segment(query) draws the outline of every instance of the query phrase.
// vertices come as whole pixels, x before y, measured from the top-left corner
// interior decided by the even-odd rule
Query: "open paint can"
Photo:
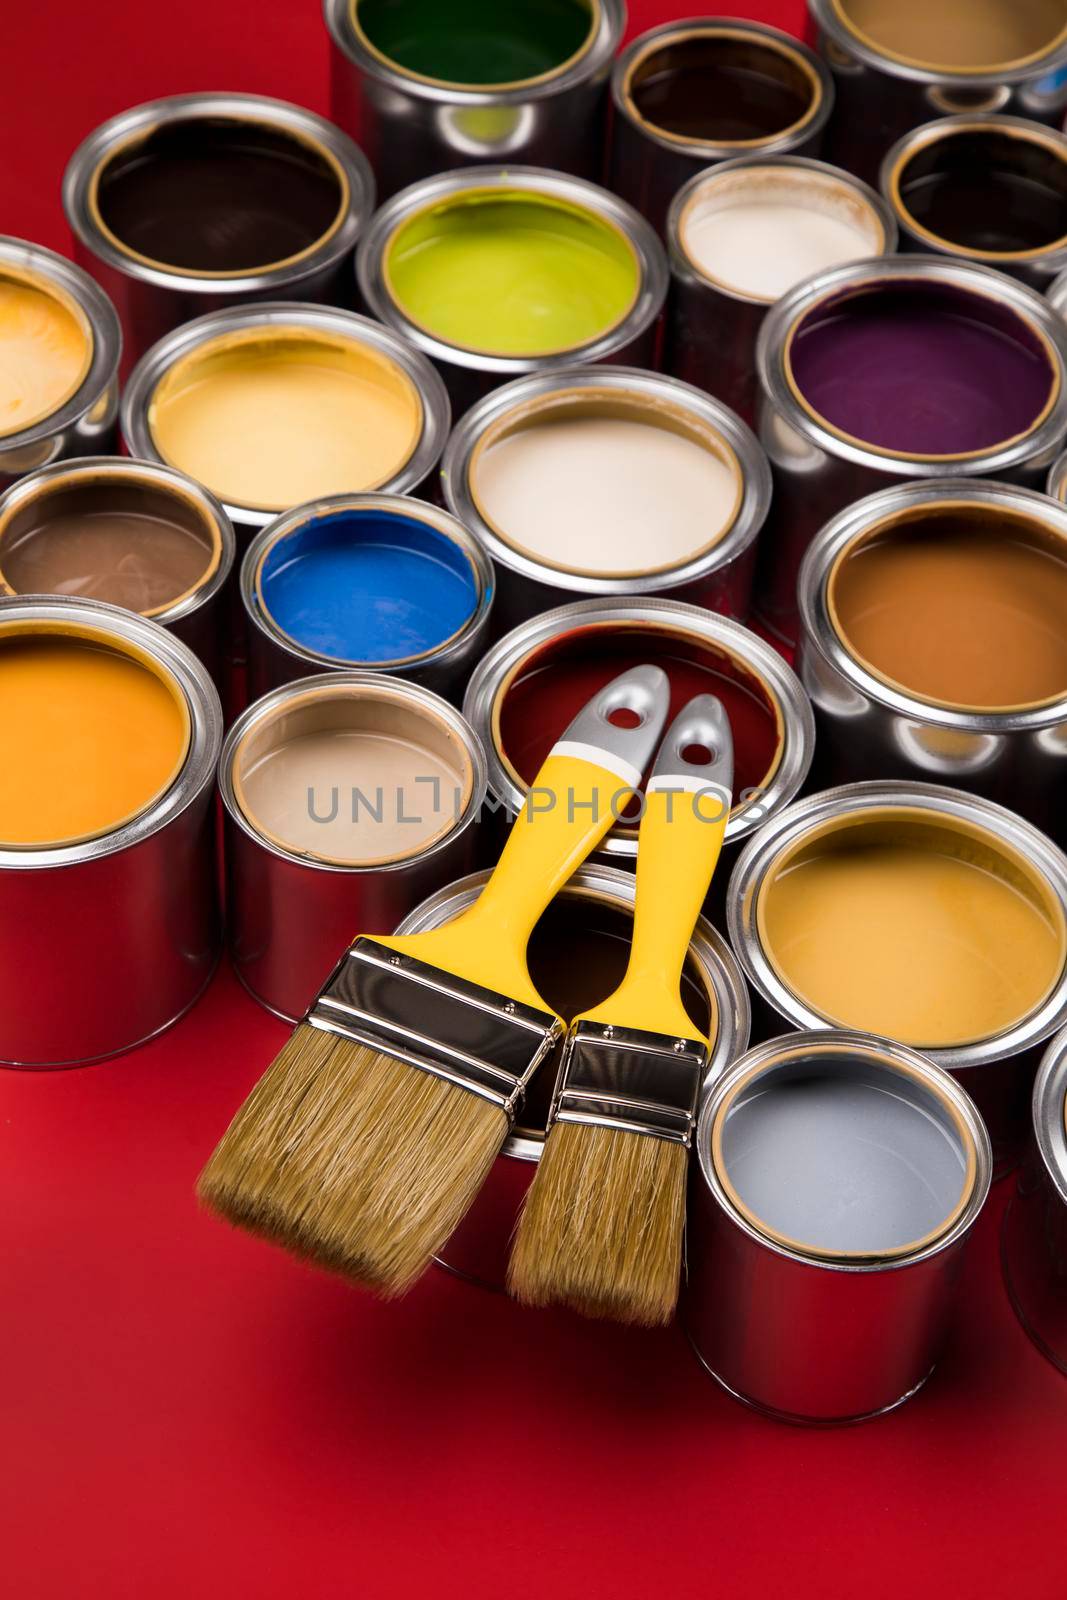
[[[599,178],[602,163],[604,103],[611,62],[624,32],[626,9],[623,0],[510,0],[505,6],[490,0],[461,0],[444,8],[435,0],[324,0],[323,10],[331,44],[331,115],[358,139],[372,161],[384,198],[427,175],[473,163],[518,161]]]
[[[754,359],[758,335],[769,306],[806,277],[852,261],[895,252],[898,228],[885,202],[862,181],[841,170],[803,156],[742,156],[696,174],[674,197],[668,214],[667,237],[671,275],[664,364],[674,375],[715,395],[751,424],[755,420],[758,388]]]
[[[1067,430],[1067,327],[1042,296],[1022,284],[980,265],[913,255],[844,265],[801,283],[767,312],[758,341],[760,437],[771,463],[776,487],[757,568],[756,609],[774,631],[794,643],[797,626],[797,582],[801,560],[817,530],[846,505],[895,481],[994,476],[1040,486]]]
[[[633,921],[634,875],[592,862],[579,868],[544,913],[532,935],[528,950],[529,971],[539,994],[567,1021],[610,995],[621,980],[628,960]],[[440,1254],[439,1263],[485,1286],[503,1289],[511,1241],[521,1204],[536,1172],[559,1063],[558,1047],[539,1068],[530,1085],[517,1123],[473,1205]],[[682,983],[685,1005],[696,1026],[713,1040],[704,1086],[709,1086],[748,1045],[750,1001],[740,971],[725,941],[704,918],[699,918],[691,940]],[[475,902],[489,875],[484,871],[447,886],[410,913],[396,931],[406,935],[442,927]]]
[[[1042,291],[1067,264],[1067,139],[1062,132],[1022,118],[966,114],[927,123],[901,139],[885,157],[880,183],[909,248],[976,261],[1010,274]]]
[[[874,777],[926,778],[985,795],[1023,814],[1059,841],[1067,844],[1063,799],[1067,773],[1067,507],[1038,492],[1000,484],[958,479],[894,487],[863,499],[834,518],[817,536],[802,564],[799,585],[801,632],[797,669],[814,706],[818,731],[814,780],[821,785]]]
[[[422,686],[374,673],[339,672],[289,683],[254,703],[231,728],[222,751],[218,779],[224,807],[228,937],[235,970],[255,999],[286,1020],[300,1019],[353,938],[362,933],[389,933],[426,895],[474,866],[477,828],[485,796],[485,763],[481,747],[464,719],[451,705]]]
[[[242,565],[241,590],[249,634],[249,694],[256,698],[281,684],[330,668],[396,673],[456,700],[461,698],[472,668],[483,651],[494,593],[493,566],[483,548],[455,518],[434,506],[395,495],[336,496],[300,507],[269,525],[253,540]]]
[[[938,115],[1004,113],[1061,126],[1067,101],[1067,18],[1055,0],[938,0],[808,0],[810,33],[834,77],[837,107],[826,138],[828,156],[874,183],[885,152],[906,133]]]
[[[669,206],[679,186],[710,164],[749,153],[818,155],[834,101],[833,81],[823,62],[794,37],[764,24],[731,18],[696,18],[659,26],[633,40],[617,59],[612,76],[612,120],[609,161],[609,185],[663,233]]]
[[[795,799],[813,760],[814,726],[811,709],[799,681],[776,650],[741,625],[693,605],[648,599],[578,602],[532,618],[499,640],[473,672],[463,709],[487,749],[490,797],[502,819],[517,815],[551,745],[584,704],[607,683],[636,664],[655,663],[669,674],[672,718],[696,695],[710,693],[720,698],[730,722],[734,749],[734,804],[726,830],[726,850],[715,876],[710,904],[714,911],[723,897],[729,866],[739,844]],[[633,867],[637,851],[637,816],[626,811],[599,848],[610,864]]]
[[[0,763],[0,1062],[29,1067],[69,1066],[124,1052],[168,1027],[192,1005],[211,977],[219,950],[214,841],[214,777],[223,730],[219,699],[205,668],[172,633],[129,611],[81,598],[38,598],[0,598],[0,704],[3,708],[3,759]]]
[[[795,1029],[846,1027],[898,1039],[958,1076],[981,1110],[989,1129],[999,1174],[1018,1157],[1032,1081],[1043,1043],[1067,1018],[1067,859],[1039,830],[1007,810],[979,797],[924,783],[864,782],[813,794],[772,819],[744,849],[730,880],[727,911],[731,943],[762,1004],[756,1007],[756,1037],[779,1032],[783,1021]]]
[[[497,389],[469,411],[453,430],[442,464],[441,480],[445,501],[493,558],[499,581],[494,630],[499,633],[537,613],[581,597],[670,596],[742,619],[747,614],[758,535],[770,504],[771,473],[756,438],[732,412],[697,389],[674,379],[634,369],[604,366],[531,376]]]
[[[1046,297],[1057,314],[1062,318],[1067,317],[1067,269],[1056,276],[1046,291]]]
[[[20,480],[0,497],[0,594],[78,596],[123,607],[164,625],[192,649],[218,682],[224,656],[224,589],[233,566],[235,546],[232,524],[215,498],[195,482],[172,468],[122,457],[91,457],[47,467]]]
[[[1032,1105],[1032,1133],[1030,1150],[1003,1221],[1002,1254],[1005,1281],[1016,1313],[1034,1343],[1063,1373],[1067,1374],[1067,1033],[1061,1033],[1051,1042],[1035,1081]]]
[[[58,461],[107,451],[114,443],[118,406],[118,370],[122,340],[116,309],[89,276],[66,259],[38,245],[0,235],[0,490],[32,471]]]
[[[170,329],[199,315],[249,300],[350,301],[351,258],[360,232],[375,206],[375,180],[365,156],[338,128],[304,108],[257,95],[198,92],[161,99],[119,113],[95,129],[72,155],[63,181],[63,200],[77,259],[103,286],[118,308],[123,327],[127,368]]]
[[[1046,488],[1049,496],[1061,503],[1067,503],[1067,452],[1063,452],[1056,460],[1050,470]]]
[[[992,1166],[988,1135],[971,1099],[950,1076],[912,1049],[867,1034],[834,1030],[775,1038],[742,1056],[714,1085],[700,1115],[690,1191],[684,1319],[696,1353],[709,1373],[737,1399],[781,1421],[813,1424],[852,1423],[892,1410],[915,1394],[931,1373],[943,1345],[964,1247],[989,1193]]]
[[[536,167],[508,166],[445,172],[408,187],[378,210],[357,251],[358,284],[365,308],[433,361],[444,375],[455,408],[465,409],[494,386],[528,374],[605,360],[645,368],[654,364],[657,321],[666,297],[668,272],[664,249],[646,222],[619,198],[594,184]]]

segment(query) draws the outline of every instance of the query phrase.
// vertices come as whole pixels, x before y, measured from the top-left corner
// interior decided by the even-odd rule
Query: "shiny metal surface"
[[[1002,1259],[1006,1286],[1017,1316],[1037,1347],[1067,1375],[1067,1131],[1064,1112],[1067,1099],[1067,1032],[1059,1034],[1049,1045],[1033,1088],[1031,1146],[1002,1225]]]
[[[62,196],[77,261],[103,286],[118,310],[124,334],[124,373],[167,332],[192,318],[249,301],[293,300],[351,304],[351,261],[356,242],[375,206],[375,176],[363,152],[336,126],[303,107],[257,95],[229,93],[197,93],[167,97],[125,110],[96,127],[74,152],[64,173]],[[347,182],[348,202],[342,222],[300,259],[239,273],[221,275],[168,269],[124,251],[103,231],[88,201],[94,177],[118,146],[160,128],[207,118],[249,122],[277,133],[298,137],[330,158]]]
[[[610,600],[620,596],[658,596],[696,605],[742,620],[747,615],[755,565],[756,543],[770,505],[772,475],[756,436],[727,408],[687,383],[636,368],[605,365],[534,374],[495,389],[466,413],[455,426],[441,462],[441,485],[445,503],[492,556],[498,582],[492,631],[497,636],[533,616],[578,598]],[[729,531],[710,551],[678,568],[631,577],[562,572],[504,541],[481,512],[471,476],[472,457],[485,432],[514,412],[538,400],[589,392],[637,396],[654,410],[679,411],[723,438],[736,455],[742,478],[742,500]]]
[[[544,1142],[543,1131],[521,1127],[510,1135],[480,1194],[438,1259],[440,1264],[484,1286],[503,1289],[510,1244],[521,1203],[533,1178]],[[718,1016],[718,1028],[704,1077],[704,1094],[748,1043],[750,1016],[748,992],[736,962],[723,937],[702,917],[696,926],[690,948],[693,969]],[[633,874],[587,861],[560,892],[563,899],[584,899],[632,911],[634,899]],[[416,933],[444,925],[475,901],[489,874],[482,871],[444,888],[409,914],[396,930],[401,933]]]
[[[118,371],[122,347],[122,335],[116,310],[104,292],[78,266],[42,246],[0,234],[0,274],[7,268],[51,283],[76,303],[88,321],[93,344],[89,369],[77,391],[57,411],[26,428],[0,438],[0,492],[30,472],[61,461],[108,452],[115,444],[119,397]]]
[[[248,697],[254,700],[281,685],[323,670],[360,670],[392,673],[427,687],[459,703],[471,671],[484,650],[494,599],[494,570],[487,554],[461,523],[437,507],[396,495],[367,494],[325,497],[284,514],[259,532],[246,551],[240,574],[240,591],[248,639]],[[258,601],[257,586],[262,562],[275,545],[308,522],[331,513],[348,509],[392,511],[427,524],[460,547],[469,562],[477,592],[476,608],[457,634],[424,655],[390,663],[338,662],[303,646],[283,632]]]
[[[1054,499],[1062,503],[1067,503],[1067,452],[1063,452],[1055,461],[1050,469],[1046,489],[1047,494]]]
[[[190,713],[191,741],[185,764],[171,787],[142,813],[114,832],[82,843],[54,848],[0,850],[0,1062],[29,1067],[70,1066],[125,1052],[165,1029],[194,1003],[214,971],[220,943],[215,877],[214,776],[223,731],[218,695],[203,665],[167,629],[122,609],[83,599],[0,599],[0,628],[24,622],[46,622],[98,631],[102,641],[133,644],[166,669],[184,695]]]
[[[808,34],[833,76],[836,92],[835,112],[827,132],[826,157],[874,183],[886,152],[904,134],[934,117],[959,113],[1001,112],[1061,127],[1067,105],[1067,39],[1036,58],[1009,71],[951,72],[899,62],[862,39],[845,25],[831,0],[808,0]]]
[[[615,195],[591,182],[533,166],[508,165],[438,173],[404,189],[379,209],[363,236],[355,260],[361,303],[373,316],[431,360],[442,374],[456,412],[463,411],[496,386],[531,373],[555,374],[576,364],[610,362],[642,368],[654,366],[657,324],[666,299],[669,275],[662,244],[642,217]],[[625,234],[637,257],[640,277],[636,302],[620,324],[586,345],[555,354],[535,357],[494,355],[464,350],[437,338],[407,317],[387,289],[383,264],[388,245],[397,228],[417,211],[466,191],[501,189],[525,191],[584,208]]]
[[[229,730],[219,762],[219,787],[223,804],[229,950],[238,976],[255,999],[286,1021],[302,1018],[356,934],[392,933],[402,918],[425,896],[477,864],[477,833],[486,787],[484,754],[467,723],[451,705],[422,686],[372,673],[337,672],[285,684],[251,705]],[[471,794],[453,829],[415,857],[394,863],[367,867],[334,865],[305,858],[266,839],[243,814],[235,795],[233,773],[235,751],[246,733],[297,695],[346,685],[369,687],[402,703],[433,712],[462,743],[474,772]]]
[[[1067,557],[1067,506],[1052,503],[1040,491],[965,479],[896,486],[862,499],[833,518],[814,539],[801,566],[798,588],[801,633],[795,666],[814,708],[818,738],[812,780],[819,788],[870,778],[924,779],[979,794],[1017,811],[1062,844],[1067,844],[1067,821],[1063,803],[1067,778],[1067,695],[1052,703],[1024,711],[975,712],[935,706],[881,680],[853,655],[831,622],[826,589],[834,562],[853,541],[886,519],[917,508],[962,503],[1032,518],[1062,540]]]
[[[731,17],[697,17],[660,25],[635,38],[617,58],[612,73],[608,173],[608,185],[645,216],[660,234],[664,233],[669,208],[678,189],[699,171],[742,154],[819,156],[834,106],[834,81],[824,62],[799,39],[770,25]],[[638,115],[629,90],[633,73],[644,58],[670,46],[718,35],[741,41],[796,62],[811,83],[811,103],[801,125],[759,139],[719,140],[682,137],[656,127]]]
[[[1026,286],[982,265],[908,254],[846,265],[808,279],[776,303],[766,315],[757,342],[759,436],[773,469],[774,497],[760,549],[755,604],[760,615],[779,636],[795,644],[797,625],[796,589],[801,560],[819,528],[843,508],[868,494],[898,481],[993,477],[1040,487],[1067,434],[1067,323],[1052,310],[1047,300]],[[967,458],[928,459],[893,456],[840,436],[799,403],[787,378],[785,352],[791,330],[825,298],[869,284],[926,281],[992,298],[1025,320],[1050,344],[1059,387],[1051,410],[1028,432]]]
[[[771,963],[757,927],[757,900],[764,881],[782,852],[827,821],[897,806],[957,819],[988,832],[1025,857],[1032,869],[1040,874],[1059,903],[1067,909],[1067,857],[1043,833],[1007,809],[981,797],[923,782],[867,781],[810,794],[771,819],[743,849],[728,885],[727,918],[730,943],[754,991],[754,1036],[758,1041],[780,1033],[783,1023],[795,1030],[821,1029],[832,1025],[791,990]],[[1045,1040],[1067,1022],[1067,967],[1050,993],[1030,1014],[997,1036],[970,1044],[923,1051],[926,1058],[957,1077],[980,1110],[992,1140],[996,1177],[1002,1176],[1017,1162],[1026,1130],[1028,1096]]]
[[[352,0],[323,0],[323,15],[330,39],[331,117],[356,138],[372,162],[383,199],[432,173],[476,163],[518,162],[547,167],[595,179],[600,177],[603,146],[604,104],[612,59],[622,38],[626,17],[625,0],[594,0],[596,23],[582,52],[551,74],[507,87],[465,86],[421,77],[396,66],[372,48],[354,24]]]
[[[821,1424],[855,1422],[893,1409],[920,1389],[938,1359],[959,1271],[960,1255],[990,1190],[991,1160],[988,1136],[974,1105],[957,1084],[921,1054],[867,1035],[835,1030],[769,1040],[733,1063],[715,1085],[701,1112],[690,1184],[686,1286],[681,1314],[697,1355],[709,1372],[736,1398],[782,1421]],[[893,1259],[816,1258],[767,1235],[731,1201],[714,1158],[710,1133],[718,1111],[742,1078],[791,1059],[838,1062],[837,1050],[884,1063],[918,1079],[954,1112],[971,1145],[974,1169],[962,1211],[946,1232]]]
[[[1056,277],[1046,290],[1046,297],[1055,312],[1061,317],[1067,317],[1067,269]]]
[[[673,196],[667,216],[666,235],[671,272],[663,363],[666,371],[718,398],[750,425],[756,425],[759,386],[755,353],[760,330],[772,302],[742,293],[707,277],[688,255],[681,237],[682,216],[687,206],[712,176],[754,168],[808,171],[834,181],[863,201],[880,223],[884,233],[884,254],[894,254],[898,241],[897,223],[884,199],[854,175],[820,161],[793,155],[746,155],[722,162],[710,173],[699,171]]]

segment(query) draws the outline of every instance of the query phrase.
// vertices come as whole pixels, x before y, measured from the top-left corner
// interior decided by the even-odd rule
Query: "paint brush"
[[[519,1300],[531,1305],[565,1304],[585,1314],[650,1326],[668,1322],[676,1305],[681,1266],[688,1154],[710,1045],[689,1018],[680,994],[687,949],[722,847],[731,801],[734,753],[728,719],[718,699],[703,695],[690,702],[672,725],[656,759],[639,831],[632,947],[625,976],[612,996],[570,1024],[554,1095],[545,1148],[523,1210],[509,1266],[508,1287]]]
[[[415,1280],[454,1229],[475,1196],[511,1127],[529,1079],[564,1031],[564,1024],[532,986],[525,959],[529,936],[549,901],[610,828],[640,782],[659,740],[669,706],[669,680],[660,667],[638,666],[612,681],[587,704],[548,755],[507,840],[495,871],[474,906],[443,928],[409,936],[356,938],[284,1049],[239,1112],[200,1178],[199,1193],[206,1204],[232,1221],[384,1294],[400,1294]]]

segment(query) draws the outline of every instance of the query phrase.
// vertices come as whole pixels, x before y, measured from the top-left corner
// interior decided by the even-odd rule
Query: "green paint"
[[[591,0],[354,0],[354,14],[367,39],[384,56],[411,72],[452,83],[485,86],[519,81],[554,71],[582,49],[592,32]]]
[[[639,289],[638,257],[622,233],[587,210],[525,191],[469,191],[421,212],[397,229],[385,253],[386,280],[395,302],[410,319],[448,344],[483,353],[532,357],[585,346],[618,324],[631,308]]]

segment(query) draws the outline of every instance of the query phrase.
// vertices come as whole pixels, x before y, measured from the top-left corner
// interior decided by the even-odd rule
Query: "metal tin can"
[[[125,605],[165,627],[193,650],[219,683],[224,656],[225,590],[235,559],[235,538],[229,519],[214,496],[183,474],[158,464],[117,457],[86,457],[75,462],[58,463],[26,476],[0,496],[0,595],[39,593],[75,594]],[[79,577],[72,565],[65,588],[51,588],[40,581],[40,569],[26,562],[27,583],[15,582],[7,552],[25,544],[51,518],[70,519],[76,512],[85,516],[89,527],[103,516],[131,516],[180,529],[202,557],[201,570],[177,591],[158,599],[162,591],[142,576],[151,563],[137,562],[122,582],[123,600],[103,591],[111,586],[107,575],[86,570],[80,580],[84,587],[70,587]]]
[[[897,248],[897,227],[887,204],[867,184],[842,170],[805,157],[749,155],[725,161],[710,170],[697,173],[675,194],[667,216],[666,233],[671,272],[664,359],[664,369],[718,397],[749,423],[755,422],[758,392],[755,353],[759,332],[770,305],[809,273],[809,263],[791,271],[785,226],[778,261],[772,265],[761,248],[759,262],[760,277],[774,273],[773,290],[737,281],[725,282],[699,261],[694,245],[694,229],[721,210],[769,195],[825,213],[856,234],[855,258],[892,254]]]
[[[198,92],[165,98],[124,110],[92,131],[71,157],[63,179],[63,202],[78,262],[99,281],[118,307],[124,334],[124,372],[170,330],[195,317],[250,300],[351,302],[351,254],[375,203],[375,178],[364,155],[340,129],[305,108],[257,95]],[[262,196],[247,194],[250,174],[219,172],[212,189],[204,180],[227,156],[261,165]],[[303,216],[285,188],[271,193],[270,168],[276,171],[275,183],[303,184],[308,204]],[[176,183],[187,191],[185,207],[179,209]],[[240,226],[245,200],[252,208],[244,228]],[[123,193],[133,177],[139,192]],[[198,241],[197,220],[202,219],[204,237]],[[161,169],[153,190],[152,167]]]
[[[834,1030],[775,1038],[738,1059],[715,1084],[700,1114],[690,1192],[684,1320],[696,1354],[706,1369],[733,1397],[783,1422],[817,1424],[856,1422],[892,1410],[916,1393],[930,1375],[942,1347],[966,1242],[988,1195],[992,1170],[988,1135],[970,1098],[951,1077],[915,1051],[870,1035]]]
[[[573,51],[544,70],[499,82],[456,82],[410,69],[377,47],[362,25],[360,0],[324,0],[324,17],[331,41],[331,115],[360,141],[373,163],[383,198],[435,172],[481,162],[519,161],[598,178],[602,162],[604,101],[611,62],[623,34],[626,13],[623,0],[579,0],[589,14],[588,32]]]
[[[1045,292],[1048,300],[1055,312],[1062,318],[1067,316],[1067,269],[1057,275]]]
[[[1063,452],[1055,461],[1050,470],[1046,488],[1048,496],[1061,503],[1067,503],[1067,452]]]
[[[1067,858],[1034,826],[988,800],[924,782],[863,782],[812,794],[774,817],[744,849],[728,884],[727,919],[732,946],[755,992],[754,1033],[757,1040],[780,1032],[783,1021],[794,1030],[847,1026],[913,1034],[904,1041],[959,1078],[981,1110],[992,1139],[997,1177],[1017,1160],[1033,1075],[1045,1040],[1067,1020],[1067,967],[1061,947],[1067,936]],[[848,928],[848,950],[856,952],[856,972],[870,975],[870,987],[849,997],[849,1015],[835,1014],[811,992],[814,968],[805,967],[801,978],[785,921],[769,921],[789,868],[829,859],[840,868],[840,884],[857,884],[865,862],[898,864],[902,851],[928,851],[932,870],[948,864],[946,924],[921,913],[937,897],[926,880],[884,930],[873,909],[860,927],[842,897],[839,922],[832,925],[811,894],[804,909],[825,932],[825,941],[808,949],[814,962]],[[952,949],[957,882],[977,880],[984,862],[1001,908],[1018,897],[1022,930],[1035,935],[1034,958],[1015,993],[993,993],[990,971],[966,988],[982,961],[963,937],[957,946],[961,965],[950,972],[943,953]],[[905,925],[913,913],[928,938],[923,959],[908,967],[915,944]],[[908,992],[879,976],[896,962],[914,973]],[[923,1011],[929,994],[916,988],[918,979],[939,985],[942,1012]],[[916,873],[900,870],[894,881],[915,885]],[[879,853],[887,841],[896,851],[892,859]],[[792,969],[782,963],[787,950]],[[997,938],[1006,924],[996,922]]]
[[[485,761],[479,742],[457,710],[425,687],[374,673],[340,672],[303,679],[280,687],[250,706],[228,732],[219,765],[219,785],[223,802],[229,947],[238,977],[256,1000],[285,1020],[300,1019],[348,944],[358,933],[388,933],[428,893],[475,865],[477,827],[485,796]],[[396,793],[387,794],[380,773],[373,794],[371,761],[346,793],[354,768],[342,759],[344,743],[379,734],[403,752],[408,764],[396,773]],[[363,836],[333,835],[336,824],[369,819]],[[399,823],[421,828],[411,847],[396,837]],[[262,780],[274,760],[273,795]]]
[[[496,385],[533,373],[553,373],[573,365],[608,362],[639,367],[653,367],[658,320],[666,299],[669,275],[663,246],[643,218],[615,195],[591,182],[536,167],[511,166],[476,168],[438,174],[408,187],[380,208],[362,238],[355,262],[362,303],[371,313],[433,361],[444,376],[455,409],[463,411]],[[489,349],[468,348],[437,334],[404,309],[391,286],[390,255],[402,230],[450,213],[461,216],[466,208],[496,199],[502,203],[541,207],[568,215],[620,245],[635,282],[628,307],[598,333],[536,354],[496,353]]]
[[[759,434],[774,474],[774,495],[757,567],[755,608],[768,625],[788,642],[795,642],[797,623],[796,587],[801,560],[814,535],[827,520],[855,500],[897,481],[991,476],[1040,486],[1062,443],[1067,424],[1067,326],[1051,310],[1046,300],[1024,285],[977,264],[914,256],[900,256],[843,266],[800,284],[768,311],[756,350],[760,381]],[[993,335],[1013,361],[1017,355],[1033,375],[1040,369],[1041,404],[1031,419],[1017,428],[1013,413],[1006,435],[980,448],[921,452],[873,444],[825,419],[801,391],[794,372],[796,342],[814,329],[831,327],[838,338],[848,312],[907,299],[920,315],[948,318],[983,337]],[[986,381],[980,390],[984,400],[1022,400],[1019,387]],[[935,410],[913,415],[943,428],[946,414]],[[953,418],[962,416],[962,400],[950,407]],[[898,394],[891,414],[904,417]]]
[[[609,149],[609,184],[663,233],[672,198],[682,184],[713,163],[748,153],[770,156],[780,154],[818,155],[834,103],[833,79],[823,62],[795,37],[765,24],[731,18],[704,17],[662,24],[633,40],[617,59],[612,76],[612,121]]]
[[[813,714],[800,683],[776,650],[739,624],[695,606],[651,599],[577,602],[530,619],[500,640],[474,669],[463,710],[486,747],[490,798],[505,816],[517,814],[545,753],[573,713],[603,684],[634,663],[657,661],[672,678],[672,715],[697,693],[712,692],[722,700],[731,722],[735,755],[735,804],[727,826],[725,850],[713,883],[709,914],[716,914],[725,893],[727,874],[741,842],[788,806],[800,790],[811,764],[814,740]],[[633,867],[637,850],[637,827],[624,816],[599,849],[609,863]]]
[[[385,672],[419,683],[454,701],[461,697],[471,670],[483,651],[494,595],[494,572],[486,552],[457,519],[436,507],[395,495],[333,496],[299,508],[277,519],[257,535],[245,555],[241,575],[241,593],[248,629],[248,669],[250,698],[257,698],[277,686],[328,668]],[[361,660],[347,659],[297,639],[272,612],[269,596],[264,591],[264,570],[271,565],[290,574],[303,537],[335,524],[358,543],[358,524],[365,521],[373,533],[384,517],[425,531],[439,548],[428,555],[444,581],[448,574],[439,555],[446,547],[463,572],[473,600],[472,609],[456,630],[420,653]],[[392,615],[406,598],[399,592],[380,604]],[[375,609],[371,596],[353,591],[350,604]]]
[[[976,262],[1001,270],[1043,292],[1067,264],[1067,139],[1061,131],[1018,117],[964,114],[931,121],[905,135],[888,153],[881,167],[881,188],[909,248]]]
[[[532,977],[541,994],[567,1019],[607,996],[621,978],[628,954],[635,890],[633,875],[594,862],[579,868],[544,915],[530,941],[528,957]],[[539,1070],[530,1087],[519,1123],[508,1139],[476,1201],[438,1258],[440,1264],[484,1286],[503,1289],[510,1243],[523,1198],[532,1181],[544,1142],[544,1131],[558,1064],[558,1051]],[[682,990],[698,1024],[709,1028],[713,1043],[704,1092],[748,1045],[749,1003],[746,987],[728,945],[703,917],[695,925]],[[410,913],[397,931],[408,935],[444,925],[475,901],[489,874],[484,871],[447,886]]]
[[[180,708],[185,729],[184,756],[174,776],[148,803],[119,823],[72,842],[0,849],[0,1061],[27,1067],[71,1066],[124,1052],[158,1034],[185,1013],[203,991],[216,965],[220,940],[215,887],[214,776],[223,730],[218,695],[204,667],[171,632],[129,611],[81,598],[50,599],[0,599],[0,645],[57,636],[132,660],[159,679]]]
[[[1001,484],[959,479],[894,487],[865,498],[835,516],[814,540],[802,564],[798,590],[801,632],[796,667],[815,711],[818,733],[814,780],[821,787],[867,778],[923,778],[987,796],[1019,812],[1064,844],[1067,838],[1062,802],[1067,772],[1067,683],[1028,703],[1003,703],[1000,710],[964,705],[905,684],[867,656],[851,634],[841,604],[841,577],[872,551],[900,540],[905,548],[926,528],[930,538],[922,583],[937,583],[928,564],[938,522],[952,534],[966,525],[972,537],[1019,546],[1032,542],[1035,587],[1053,556],[1067,562],[1067,508],[1036,491]],[[951,597],[991,650],[1011,655],[1012,645],[975,613],[973,606],[957,587]],[[913,652],[923,644],[922,623],[901,595],[900,626]],[[1014,594],[1013,615],[1027,603],[1025,588]],[[1034,629],[1043,637],[1047,619],[1034,619]]]
[[[898,138],[937,115],[1001,112],[1061,126],[1067,101],[1067,28],[1061,28],[1051,37],[1039,37],[1040,24],[1036,24],[1013,60],[998,60],[997,49],[976,49],[973,41],[974,13],[969,0],[929,8],[931,18],[970,39],[970,46],[948,50],[945,60],[923,59],[922,31],[914,31],[912,16],[902,16],[895,0],[865,9],[875,15],[878,37],[863,25],[863,0],[808,0],[809,32],[832,73],[836,91],[836,109],[827,134],[827,155],[833,160],[875,183],[880,162]],[[1008,19],[1015,13],[1023,26],[1024,9],[1008,0],[1001,9]],[[911,23],[914,37],[906,36]]]
[[[9,285],[45,296],[68,321],[83,345],[84,357],[67,393],[59,395],[45,415],[33,417],[21,426],[14,417],[0,425],[0,491],[29,472],[59,461],[108,451],[114,443],[118,406],[118,371],[122,342],[119,320],[110,301],[89,276],[66,259],[39,245],[0,235],[0,286]]]
[[[1003,1220],[1002,1257],[1005,1282],[1019,1320],[1039,1350],[1067,1375],[1067,1125],[1067,1033],[1061,1033],[1051,1042],[1035,1081],[1032,1105],[1032,1139],[1030,1151]]]
[[[455,427],[443,457],[441,479],[445,502],[491,555],[499,578],[493,631],[499,634],[531,616],[582,596],[607,601],[620,596],[663,596],[693,603],[741,619],[747,614],[758,535],[770,504],[771,474],[757,439],[731,411],[695,388],[671,378],[631,368],[601,366],[534,375],[498,388],[471,409]],[[700,549],[677,565],[662,565],[661,526],[649,524],[647,570],[589,570],[577,559],[565,567],[522,545],[513,532],[494,518],[479,477],[488,452],[540,425],[555,429],[608,419],[653,428],[703,449],[730,473],[736,486],[731,509],[721,528],[709,523]],[[537,514],[552,519],[556,508],[547,500]],[[610,525],[600,536],[611,539]]]

